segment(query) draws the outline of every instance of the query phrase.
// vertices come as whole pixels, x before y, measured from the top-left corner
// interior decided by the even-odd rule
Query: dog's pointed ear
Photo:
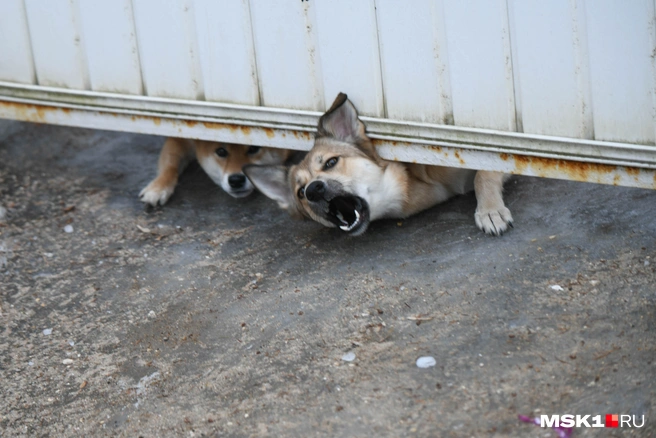
[[[288,180],[288,175],[289,167],[278,165],[245,165],[242,170],[257,189],[272,200],[276,201],[281,208],[289,210],[292,200],[292,196]]]
[[[356,143],[361,139],[366,137],[364,124],[359,120],[357,110],[344,93],[339,93],[332,105],[319,120],[318,127],[318,132],[319,136],[332,137],[345,142],[352,143]]]
[[[359,119],[357,110],[345,93],[340,92],[331,106],[319,120],[317,138],[324,137],[331,137],[344,142],[350,143],[355,145],[367,155],[378,162],[379,158],[369,138],[365,132],[365,124]]]

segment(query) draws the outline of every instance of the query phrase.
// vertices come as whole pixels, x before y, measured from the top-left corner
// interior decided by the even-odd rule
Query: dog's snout
[[[233,174],[228,177],[228,182],[231,188],[236,189],[243,188],[246,182],[246,176],[243,174],[239,173],[237,174]]]
[[[326,190],[326,184],[322,181],[314,181],[306,187],[305,191],[305,195],[309,201],[317,201],[323,198],[323,196]]]

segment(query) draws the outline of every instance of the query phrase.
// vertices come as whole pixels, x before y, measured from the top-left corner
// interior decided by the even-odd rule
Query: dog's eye
[[[337,157],[333,157],[326,162],[324,166],[324,169],[329,169],[333,167],[337,164],[338,160],[338,158]]]
[[[299,199],[303,199],[305,196],[305,186],[299,188],[297,192],[298,197]]]
[[[224,158],[228,156],[228,151],[224,148],[217,148],[215,152],[218,156]]]
[[[258,153],[261,148],[257,146],[250,146],[247,151],[248,156],[249,155],[253,155],[257,153]]]

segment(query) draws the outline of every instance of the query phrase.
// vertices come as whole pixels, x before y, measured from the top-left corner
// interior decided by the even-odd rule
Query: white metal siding
[[[258,75],[253,40],[253,33],[250,25],[251,21],[249,0],[195,0],[196,27],[199,47],[199,54],[204,82],[206,100],[212,101],[250,105],[260,105],[260,100],[258,85]]]
[[[452,91],[454,124],[458,126],[465,126],[508,131],[516,130],[515,99],[513,79],[513,66],[509,34],[507,5],[505,0],[447,0],[445,4],[445,24],[447,39]]]
[[[91,90],[98,91],[140,95],[143,91],[140,62],[133,18],[132,4],[130,0],[119,0],[96,2],[81,0],[79,4],[82,29],[82,36],[87,60]]]
[[[145,90],[148,96],[204,100],[204,93],[196,35],[192,0],[132,0]]]
[[[32,84],[36,81],[32,57],[32,50],[29,38],[27,22],[24,5],[22,0],[5,0],[0,3],[0,80],[21,83]]]
[[[321,62],[317,52],[315,8],[310,2],[302,2],[283,0],[251,0],[251,14],[259,76],[260,93],[262,105],[281,108],[315,110],[321,110],[325,107],[321,72]]]
[[[656,131],[654,97],[656,82],[656,42],[654,34],[655,16],[653,1],[585,0],[589,35],[589,53],[595,138],[602,140],[649,144],[654,144]]]
[[[345,91],[366,118],[372,135],[382,141],[454,147],[500,154],[509,153],[611,164],[633,163],[648,168],[656,168],[656,20],[653,0],[422,0],[407,2],[388,0],[105,0],[3,0],[0,7],[0,101],[156,117],[217,122],[296,133],[295,140],[271,137],[271,145],[307,148],[308,142],[297,136],[313,129],[308,123],[329,106],[337,92]],[[172,123],[179,134],[208,138],[219,134],[196,127],[189,131]],[[409,161],[440,162],[423,154],[398,152],[388,154]],[[166,129],[127,123],[124,128],[164,134]],[[219,137],[251,143],[240,130]],[[0,113],[7,117],[30,119],[7,106]],[[263,110],[249,112],[233,105],[244,105]],[[519,143],[503,135],[516,132]],[[63,120],[62,114],[48,120]]]
[[[81,26],[78,8],[75,2],[70,0],[25,0],[25,5],[38,84],[48,86],[77,89],[89,89],[89,82],[87,65],[84,48],[81,39]]]

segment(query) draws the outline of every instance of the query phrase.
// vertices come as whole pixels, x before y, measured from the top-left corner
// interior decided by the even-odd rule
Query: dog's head
[[[380,159],[365,132],[365,127],[358,117],[358,113],[345,94],[340,93],[330,109],[320,118],[313,148],[300,163],[291,167],[279,166],[245,166],[244,172],[258,189],[290,212],[294,216],[308,217],[328,227],[337,227],[352,235],[359,235],[365,232],[370,222],[384,215],[380,205],[385,203],[380,197],[386,189],[384,178],[386,163]]]
[[[255,188],[242,171],[243,167],[250,164],[272,165],[284,163],[289,151],[279,149],[205,141],[198,140],[196,144],[196,153],[198,161],[205,171],[216,184],[220,186],[230,195],[237,198],[248,196]]]

